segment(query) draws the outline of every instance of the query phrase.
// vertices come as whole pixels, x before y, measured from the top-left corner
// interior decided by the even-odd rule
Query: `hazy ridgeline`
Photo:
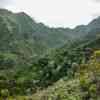
[[[93,73],[92,77],[85,76],[88,74],[90,75],[90,71],[92,67],[93,65],[90,64],[95,63],[94,68],[97,72],[98,65],[99,66],[98,62],[94,62],[95,58],[94,52],[100,49],[100,17],[99,17],[91,22],[87,25],[80,25],[73,29],[67,28],[51,28],[47,26],[42,23],[38,23],[36,22],[29,16],[23,12],[19,13],[13,13],[9,11],[4,9],[0,9],[0,91],[1,97],[5,98],[8,97],[16,95],[30,95],[35,93],[39,90],[48,89],[45,91],[47,94],[48,100],[49,100],[49,96],[51,99],[52,92],[56,92],[57,94],[58,95],[54,94],[55,100],[64,100],[68,100],[71,98],[67,95],[69,94],[73,96],[71,100],[90,100],[92,97],[92,100],[100,100],[96,98],[100,95],[99,94],[98,90],[100,88],[95,86],[99,83],[99,75]],[[93,79],[92,81],[93,76],[98,78],[97,79],[95,83]],[[44,97],[41,98],[46,98],[44,93],[45,92],[41,91]],[[83,80],[78,80],[80,76]],[[91,87],[86,87],[86,86],[91,84]],[[99,51],[97,54],[99,60]],[[83,73],[79,72],[79,67],[82,72]],[[91,68],[87,69],[90,65],[91,67]],[[62,84],[64,84],[64,86],[62,89]],[[95,95],[94,97],[92,94],[93,92]],[[91,56],[93,56],[93,61],[91,57]],[[57,90],[55,89],[56,87],[57,85]],[[65,99],[63,97],[65,94]],[[35,97],[32,97],[33,99],[34,100]],[[65,88],[66,88],[66,92],[64,89]],[[84,93],[84,96],[81,94]],[[86,71],[89,71],[89,73],[87,72]],[[77,88],[74,90],[72,89]],[[68,94],[64,93],[67,92]],[[87,79],[85,78],[88,77]],[[85,66],[85,70],[84,69]],[[75,98],[76,95],[76,99]]]

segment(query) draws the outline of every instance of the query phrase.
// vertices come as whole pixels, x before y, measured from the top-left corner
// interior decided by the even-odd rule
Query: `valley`
[[[49,27],[45,25],[42,23],[38,23],[32,18],[30,16],[23,12],[18,13],[14,13],[5,9],[0,9],[0,99],[3,100],[39,100],[99,100],[99,90],[100,88],[98,84],[100,84],[99,78],[100,78],[99,71],[100,73],[100,63],[98,59],[99,59],[100,55],[100,17],[99,17],[95,19],[87,25],[80,25],[73,29],[67,28],[55,28]]]

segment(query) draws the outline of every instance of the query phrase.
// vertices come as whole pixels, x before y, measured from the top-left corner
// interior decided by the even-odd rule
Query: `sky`
[[[38,22],[42,22],[46,25],[50,26],[51,27],[68,27],[73,28],[77,26],[78,25],[84,24],[85,25],[87,24],[96,17],[100,15],[100,0],[0,0],[0,7],[2,8],[6,8],[13,11],[14,12],[21,12],[23,11],[30,15],[33,18]]]

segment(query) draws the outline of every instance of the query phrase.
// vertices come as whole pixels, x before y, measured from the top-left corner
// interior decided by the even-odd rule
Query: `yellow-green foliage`
[[[98,50],[94,52],[94,56],[92,57],[94,57],[96,62],[100,63],[100,50]]]
[[[80,97],[81,93],[80,95],[79,84],[79,80],[78,79],[66,80],[60,79],[62,80],[60,80],[52,86],[48,88],[48,89],[36,94],[36,95],[34,96],[38,98],[35,100],[81,100],[81,95]],[[43,99],[43,98],[47,98],[48,99]]]
[[[94,56],[95,55],[100,57],[100,50],[98,50],[94,52]]]
[[[8,89],[2,89],[0,95],[1,93],[1,97],[8,97],[9,96],[9,92]]]
[[[100,100],[97,98],[100,98],[100,97],[98,93],[98,84],[100,76],[100,62],[98,62],[96,58],[99,54],[99,51],[95,51],[97,52],[94,52],[93,56],[90,61],[86,64],[82,64],[78,67],[76,67],[76,72],[75,77],[74,77],[71,79],[67,79],[63,78],[51,86],[49,86],[46,90],[40,91],[37,92],[37,93],[30,96],[16,96],[15,98],[19,100],[30,100],[28,99],[35,100]],[[10,96],[8,100],[13,100],[15,99],[11,97]]]
[[[98,86],[100,75],[100,61],[99,63],[98,58],[100,58],[100,50],[96,51],[95,50],[94,54],[88,64],[82,64],[80,67],[79,73],[80,73],[79,77],[80,81],[81,92],[84,92],[82,93],[86,95],[83,95],[83,98],[87,98],[88,97],[93,99],[94,100],[99,100],[96,98],[100,98],[98,92],[99,92],[98,89],[99,91]]]

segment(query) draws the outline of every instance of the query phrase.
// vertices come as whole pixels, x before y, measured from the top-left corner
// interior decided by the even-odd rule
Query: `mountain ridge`
[[[59,83],[59,81],[57,80],[64,79],[65,76],[67,80],[69,79],[69,83],[67,87],[65,85],[65,89],[69,87],[70,82],[72,82],[72,89],[72,93],[77,80],[75,80],[74,75],[79,67],[79,65],[83,64],[88,63],[88,62],[90,58],[90,52],[87,53],[87,48],[89,48],[88,50],[93,49],[93,51],[96,49],[100,49],[100,17],[99,17],[91,22],[87,25],[80,25],[73,29],[67,28],[51,28],[47,26],[42,23],[38,23],[28,15],[27,14],[23,12],[19,13],[14,13],[4,9],[0,9],[0,96],[3,89],[5,94],[5,88],[10,94],[11,95],[29,95],[34,93],[38,91],[39,90],[44,89],[51,85],[52,85],[58,81],[59,86],[61,84],[62,84],[60,88],[57,84],[56,85],[58,86],[58,90],[63,87],[63,84],[66,84],[68,81]],[[71,93],[72,96],[71,90],[68,90],[69,94]],[[84,54],[89,54],[88,58],[88,60],[86,55]],[[56,88],[57,89],[55,85],[54,87],[54,92]],[[65,91],[62,95],[64,94],[64,96],[66,92]],[[80,86],[76,86],[76,88],[79,87]],[[61,91],[64,89],[60,89]],[[83,84],[84,86],[84,81]]]
[[[37,23],[35,20],[25,13],[24,12],[14,13],[8,10],[4,9],[0,9],[0,18],[1,22],[0,23],[0,27],[3,27],[0,29],[1,43],[2,45],[2,38],[4,42],[6,44],[5,49],[7,49],[7,45],[11,44],[15,41],[19,44],[18,42],[19,40],[24,42],[25,40],[26,42],[27,40],[28,44],[35,45],[34,43],[41,43],[38,45],[40,45],[46,48],[58,48],[66,44],[69,44],[69,40],[70,42],[73,41],[82,40],[95,39],[97,33],[100,33],[100,17],[97,18],[92,21],[87,25],[81,25],[77,26],[73,29],[67,28],[51,28],[47,26],[42,23]],[[8,41],[7,44],[6,41],[4,40],[10,40],[10,43],[8,44]],[[14,45],[13,43],[12,47]],[[35,49],[34,51],[36,52]],[[12,41],[11,39],[12,37]],[[1,47],[2,49],[2,46]]]

